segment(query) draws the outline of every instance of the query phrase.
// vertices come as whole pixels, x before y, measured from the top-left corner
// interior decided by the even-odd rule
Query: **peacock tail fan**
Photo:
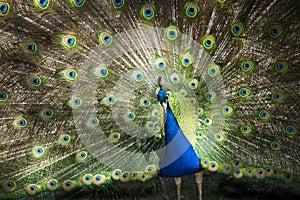
[[[300,29],[299,14],[300,6],[299,1],[269,0],[265,1],[245,0],[176,0],[172,1],[128,0],[27,0],[0,0],[0,198],[22,198],[35,195],[69,194],[73,191],[92,189],[107,194],[107,198],[116,198],[109,190],[122,193],[124,189],[132,191],[131,199],[151,188],[158,187],[159,165],[168,144],[165,144],[164,109],[156,98],[161,86],[166,90],[168,95],[168,101],[184,134],[197,153],[203,168],[208,171],[231,175],[237,178],[247,177],[299,183],[300,173],[300,106],[299,35]],[[161,84],[157,81],[160,76]]]

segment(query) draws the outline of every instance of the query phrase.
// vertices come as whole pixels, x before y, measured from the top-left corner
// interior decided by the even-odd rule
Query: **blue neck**
[[[173,114],[172,110],[168,103],[165,115],[165,121],[164,125],[165,131],[165,145],[166,143],[164,155],[160,162],[160,176],[174,177],[178,177],[186,175],[193,174],[202,170],[200,163],[200,159],[196,153],[193,147],[186,137],[183,133],[174,114]]]

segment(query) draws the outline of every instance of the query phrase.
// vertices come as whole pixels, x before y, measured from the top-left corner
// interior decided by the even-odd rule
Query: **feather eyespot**
[[[178,37],[179,33],[179,30],[177,26],[173,25],[169,25],[166,29],[166,32],[165,32],[167,39],[171,41],[175,41]]]
[[[23,47],[24,52],[31,55],[35,54],[37,51],[37,44],[34,42],[29,41],[29,42],[24,43],[22,47]]]
[[[171,73],[170,79],[173,84],[177,84],[180,80],[179,75],[177,73],[173,73],[172,75]]]
[[[81,7],[85,4],[85,0],[70,0],[71,5],[75,7]]]
[[[3,92],[0,92],[0,104],[2,102],[6,102],[8,100],[9,96],[5,91],[1,91]]]
[[[292,125],[289,125],[285,127],[285,132],[290,135],[294,135],[298,132],[297,131],[296,127]]]
[[[74,97],[72,98],[68,101],[68,105],[72,108],[77,109],[82,105],[82,100],[78,97]]]
[[[242,71],[248,73],[252,72],[255,66],[254,62],[250,60],[245,60],[247,61],[243,61],[240,66],[241,66]]]
[[[241,126],[240,129],[241,133],[245,136],[248,136],[251,132],[251,127],[250,126],[246,124],[246,125]]]
[[[275,64],[275,71],[279,73],[283,73],[287,71],[289,67],[289,64],[287,62],[281,61],[277,61]]]
[[[205,93],[205,99],[210,102],[215,100],[216,96],[216,95],[213,91],[209,91]]]
[[[283,27],[279,24],[274,24],[270,26],[268,30],[268,32],[270,36],[270,37],[274,38],[278,38],[282,33],[283,31]]]
[[[3,184],[5,190],[9,192],[15,190],[17,185],[16,184],[15,182],[11,180],[8,180],[4,182],[4,186]]]
[[[106,180],[106,177],[104,175],[100,174],[96,174],[95,176],[94,174],[93,181],[94,185],[99,185],[103,184]]]
[[[215,40],[214,36],[210,35],[207,35],[203,37],[202,40],[202,45],[206,50],[210,50],[215,47]]]
[[[237,37],[242,35],[243,31],[244,31],[244,27],[242,23],[240,22],[236,22],[232,24],[231,29],[232,34]]]
[[[219,74],[220,76],[220,66],[215,64],[210,64],[208,67],[208,75],[213,78],[214,77],[218,76]]]
[[[58,188],[58,184],[57,180],[53,179],[50,179],[47,183],[47,188],[52,191],[57,189]]]
[[[4,17],[7,16],[10,10],[10,6],[9,3],[5,2],[0,2],[0,17]]]
[[[147,4],[143,6],[140,12],[141,13],[141,17],[145,19],[146,20],[150,21],[150,20],[154,19],[155,13],[153,5],[149,4]]]
[[[29,184],[26,188],[27,193],[32,196],[38,193],[39,192],[40,186],[39,186],[35,184]]]
[[[40,117],[45,120],[51,119],[54,115],[54,113],[52,109],[46,108],[47,109],[43,109],[39,114]]]
[[[69,81],[71,81],[71,82],[76,80],[77,76],[78,75],[76,70],[72,68],[67,68],[69,69],[66,69],[60,72],[60,75],[62,75],[62,77]]]
[[[125,0],[112,0],[112,3],[115,8],[118,9],[123,7],[125,3]]]
[[[73,181],[69,180],[65,180],[62,184],[63,189],[66,191],[70,191],[71,190],[75,187],[75,183]]]
[[[179,57],[181,64],[183,67],[188,67],[194,63],[194,59],[190,52],[189,51],[185,53]]]
[[[26,127],[28,123],[26,119],[22,117],[20,117],[16,118],[13,122],[13,126],[16,128],[21,129]]]
[[[32,156],[35,158],[41,158],[45,153],[45,149],[41,146],[35,146],[34,148],[33,146],[32,152]]]
[[[250,88],[248,87],[241,87],[238,92],[239,97],[243,98],[244,99],[245,99],[249,98],[252,94],[252,92]]]
[[[36,8],[40,9],[41,10],[45,10],[49,7],[50,3],[50,0],[33,0],[33,2]]]
[[[93,175],[91,174],[86,174],[82,177],[82,181],[84,185],[91,185],[93,182]]]
[[[62,134],[59,136],[58,143],[62,145],[66,145],[70,143],[71,139],[70,135],[66,134]]]
[[[77,44],[77,40],[75,36],[70,34],[64,34],[66,35],[62,35],[61,40],[62,47],[63,45],[66,49],[70,50],[74,48]]]
[[[76,156],[76,160],[79,162],[85,162],[86,161],[88,157],[88,153],[85,151],[81,151],[77,153]]]
[[[158,70],[165,70],[165,69],[167,65],[166,61],[162,58],[161,57],[157,57],[155,61],[155,65]]]
[[[196,17],[199,11],[199,8],[197,4],[192,2],[188,2],[188,4],[187,2],[185,6],[184,10],[185,8],[185,13],[188,18],[192,19]]]
[[[192,79],[188,84],[189,88],[193,90],[197,89],[198,87],[198,80],[194,79]]]

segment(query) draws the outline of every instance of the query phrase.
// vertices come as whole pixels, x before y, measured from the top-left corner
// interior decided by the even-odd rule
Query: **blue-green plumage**
[[[165,138],[165,147],[164,154],[159,163],[160,173],[159,171],[160,176],[173,177],[179,177],[196,173],[202,170],[200,162],[200,159],[192,145],[186,137],[183,132],[179,125],[177,120],[167,100],[167,94],[165,90],[160,90],[158,94],[158,98],[162,105],[165,106],[164,120]]]

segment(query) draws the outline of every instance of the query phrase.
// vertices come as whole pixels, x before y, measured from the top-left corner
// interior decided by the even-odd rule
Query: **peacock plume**
[[[285,185],[294,184],[298,187],[300,180],[300,89],[300,40],[299,1],[285,0],[175,0],[169,1],[135,0],[0,0],[0,199],[35,198],[76,198],[76,193],[83,190],[94,192],[107,199],[135,199],[148,190],[162,193],[161,198],[168,199],[165,183],[166,177],[174,177],[177,188],[177,198],[181,199],[181,176],[195,174],[199,193],[193,195],[193,199],[202,197],[202,173],[217,173],[241,179],[271,180]],[[123,192],[129,190],[129,197],[114,194]]]

